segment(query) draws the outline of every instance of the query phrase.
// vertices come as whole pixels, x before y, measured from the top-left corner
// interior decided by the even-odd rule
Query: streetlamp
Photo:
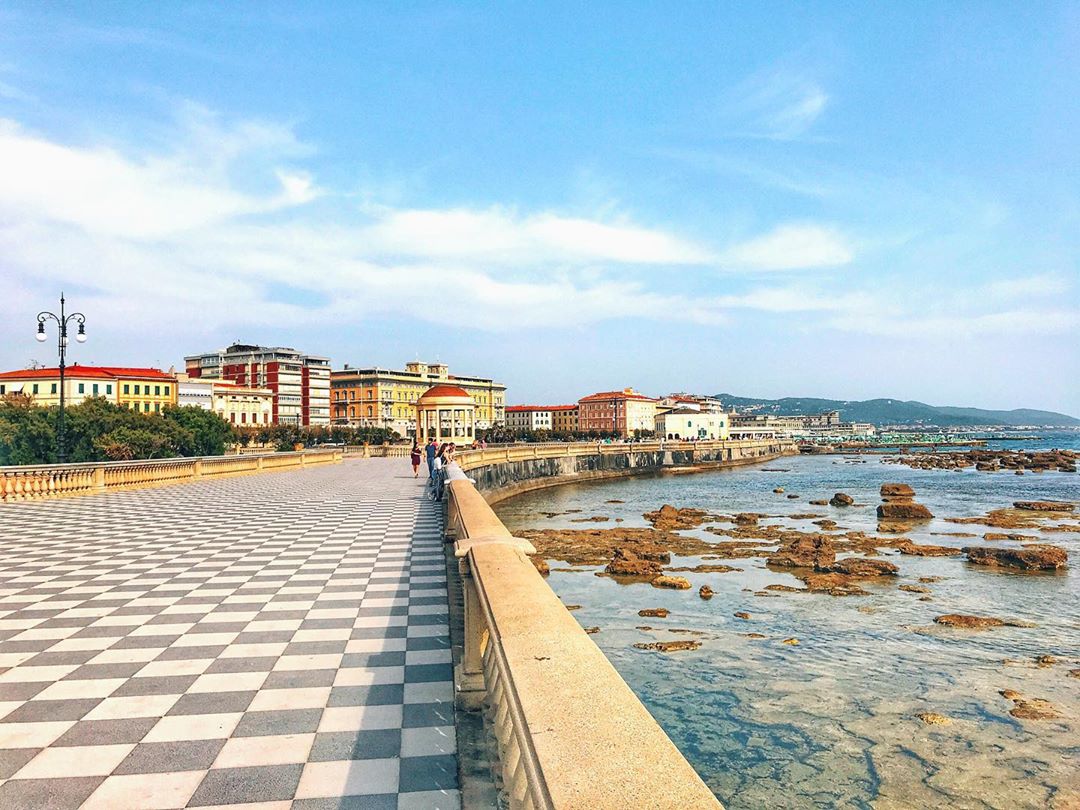
[[[68,343],[68,324],[73,321],[78,322],[77,342],[82,343],[86,341],[85,326],[85,316],[78,312],[65,314],[65,298],[61,292],[59,316],[46,310],[37,315],[38,324],[36,338],[41,343],[47,339],[45,324],[50,319],[58,324],[58,344],[60,387],[59,398],[59,409],[57,433],[57,459],[60,464],[66,463],[66,449],[64,439],[64,424],[66,352]]]

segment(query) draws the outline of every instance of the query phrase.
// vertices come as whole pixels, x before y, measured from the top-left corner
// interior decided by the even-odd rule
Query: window
[[[96,384],[92,384],[92,395],[97,396],[99,392],[99,385],[95,383]]]
[[[169,385],[165,385],[164,387],[163,385],[163,391],[164,395],[169,396],[170,394],[170,387]]]
[[[112,384],[107,384],[106,387],[106,393],[111,395],[112,393]]]
[[[123,393],[127,396],[130,392],[130,387],[128,384],[124,384],[123,389]]]
[[[51,393],[56,395],[57,391],[57,385],[58,384],[54,383],[51,386]],[[2,388],[1,386],[0,389],[0,393],[3,393]]]
[[[160,403],[154,403],[154,411],[156,412],[160,412]]]
[[[148,413],[150,410],[150,403],[144,403],[144,412]]]
[[[246,424],[247,420],[247,416],[246,412],[245,412],[241,414],[241,422]]]
[[[5,385],[1,384],[0,384],[0,395],[6,394],[6,390]]]
[[[373,415],[373,407],[368,405],[367,410],[367,415],[370,419]],[[36,390],[36,385],[35,388]]]
[[[154,392],[155,396],[160,396],[161,392],[160,389],[160,385],[155,385],[154,388]]]

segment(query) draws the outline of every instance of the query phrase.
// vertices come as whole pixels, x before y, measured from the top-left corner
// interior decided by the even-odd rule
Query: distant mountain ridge
[[[905,401],[884,398],[861,401],[846,401],[816,398],[784,398],[775,400],[741,397],[729,394],[716,394],[723,404],[741,411],[778,415],[804,415],[837,410],[844,421],[869,422],[878,425],[899,425],[916,426],[923,425],[952,426],[980,425],[1080,427],[1080,419],[1061,413],[1032,409],[1018,409],[1006,411],[963,407],[932,406],[918,401]]]

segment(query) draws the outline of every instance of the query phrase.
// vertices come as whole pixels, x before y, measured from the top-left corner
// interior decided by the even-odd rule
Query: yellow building
[[[465,391],[475,405],[475,428],[484,429],[504,420],[506,386],[490,379],[450,375],[446,364],[428,364],[417,361],[408,363],[405,370],[399,371],[376,368],[357,369],[349,367],[331,373],[331,424],[364,427],[381,427],[393,430],[402,436],[414,436],[416,429],[416,403],[430,387],[441,384],[455,386]]]
[[[112,373],[116,379],[117,397],[117,405],[146,413],[160,412],[163,408],[177,404],[178,390],[176,378],[159,370],[150,368],[109,368],[104,370]]]
[[[65,368],[64,392],[65,404],[76,405],[91,397],[101,397],[112,403],[144,412],[158,412],[167,405],[175,405],[177,398],[176,378],[154,368],[103,367],[74,364]],[[0,373],[0,395],[19,393],[29,396],[34,403],[46,407],[59,404],[60,377],[58,368],[41,368]]]
[[[578,409],[577,405],[559,405],[557,406],[551,406],[552,426],[552,431],[556,433],[573,433],[578,431]]]

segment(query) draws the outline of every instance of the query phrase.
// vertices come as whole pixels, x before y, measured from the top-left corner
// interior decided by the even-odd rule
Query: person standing
[[[429,438],[425,448],[427,467],[430,479],[434,481],[435,464],[434,464],[437,453],[436,443],[434,438]]]
[[[414,441],[414,444],[412,448],[410,458],[414,474],[414,478],[418,478],[418,472],[421,461],[421,449],[418,443]]]

